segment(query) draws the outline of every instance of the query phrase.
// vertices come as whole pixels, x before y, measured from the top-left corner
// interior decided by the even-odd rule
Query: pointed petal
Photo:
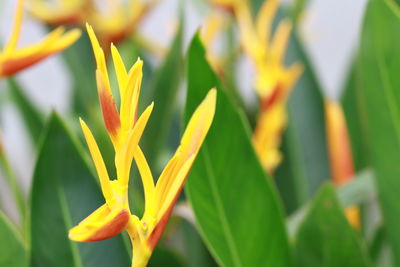
[[[81,34],[81,30],[79,29],[74,29],[70,31],[69,31],[65,34],[59,38],[53,43],[50,45],[48,53],[51,54],[53,54],[63,50],[68,47],[74,43],[80,38]]]
[[[283,64],[284,55],[285,55],[287,48],[292,28],[292,24],[289,20],[285,19],[279,25],[274,35],[273,41],[271,45],[271,56],[273,57],[274,61],[278,63]]]
[[[139,58],[130,70],[128,76],[128,80],[124,89],[121,93],[121,108],[120,106],[121,121],[124,129],[128,130],[132,128],[136,120],[137,111],[139,95],[140,95],[140,90],[142,78],[142,71],[143,61]]]
[[[153,104],[149,105],[139,118],[133,129],[130,132],[124,147],[122,153],[116,154],[116,158],[117,174],[118,180],[120,180],[122,184],[128,184],[129,180],[129,175],[131,166],[135,151],[138,147],[138,144],[145,128],[145,127],[153,109]]]
[[[37,18],[41,21],[47,24],[56,26],[61,25],[77,25],[82,23],[83,17],[82,12],[87,4],[86,1],[77,1],[65,3],[60,3],[58,2],[54,5],[46,1],[38,0],[31,0],[28,7],[30,14]]]
[[[90,215],[69,231],[69,239],[79,242],[91,242],[104,240],[112,237],[122,232],[125,228],[130,218],[130,214],[128,210],[122,208],[121,206],[112,210],[111,211],[106,203]]]
[[[158,218],[156,218],[157,222],[155,227],[148,239],[147,242],[152,251],[157,244],[168,222],[168,221],[179,195],[183,188],[183,186],[188,174],[193,163],[196,155],[192,155],[183,165],[173,182],[173,183],[161,208],[158,214]]]
[[[102,48],[100,46],[93,29],[89,24],[86,24],[87,31],[92,45],[95,57],[97,63],[97,67],[100,71],[104,77],[104,82],[105,88],[111,95],[112,93],[110,87],[109,79],[108,74],[106,62],[104,52]]]
[[[256,48],[260,45],[260,41],[254,28],[254,25],[249,5],[246,1],[238,1],[235,6],[235,12],[240,32],[241,43],[244,49],[247,53],[253,57],[257,56],[256,54],[258,49]],[[263,46],[266,44],[262,44]]]
[[[261,41],[262,42],[266,45],[268,45],[270,40],[269,39],[271,34],[272,24],[273,20],[278,8],[279,2],[279,0],[266,0],[261,7],[256,19],[256,29],[259,37]]]
[[[332,176],[335,184],[342,185],[351,180],[354,175],[354,168],[351,149],[345,118],[342,108],[339,103],[332,101],[325,101],[326,126],[327,136],[329,154]]]
[[[289,88],[286,90],[288,95],[290,92],[301,76],[304,71],[304,67],[302,63],[296,62],[298,63],[294,63],[286,70],[287,76],[285,83],[286,88]]]
[[[121,124],[119,114],[114,100],[112,95],[106,88],[106,84],[105,79],[101,71],[97,69],[96,73],[96,77],[99,97],[102,110],[103,118],[105,125],[113,143],[116,148],[118,145],[118,135]]]
[[[215,112],[216,100],[217,92],[215,88],[210,90],[205,98],[195,111],[192,116],[186,128],[181,141],[181,150],[178,152],[185,155],[185,160],[193,154],[197,154],[199,149],[207,134],[213,120]]]
[[[134,153],[134,158],[140,174],[143,186],[145,199],[145,210],[149,210],[150,208],[154,206],[155,196],[155,189],[154,180],[151,171],[144,154],[139,146],[137,146],[137,148]]]
[[[0,77],[10,76],[16,73],[37,63],[51,55],[61,51],[70,45],[78,39],[80,35],[80,30],[73,30],[69,32],[63,36],[61,36],[64,30],[61,26],[51,33],[41,42],[34,45],[31,45],[21,49],[14,50],[10,53],[3,54],[0,60]]]
[[[15,49],[16,46],[20,36],[21,27],[23,16],[23,12],[24,0],[18,0],[15,14],[13,28],[9,42],[5,45],[4,52],[7,53]]]
[[[120,96],[122,100],[122,90],[124,90],[125,89],[128,76],[125,66],[121,57],[117,49],[114,44],[111,44],[111,51],[113,59],[114,65],[115,70],[120,90]]]
[[[179,179],[179,174],[184,167],[187,166],[188,159],[195,158],[207,134],[212,122],[215,113],[216,97],[216,89],[211,89],[205,98],[193,114],[182,137],[181,144],[177,150],[174,157],[170,161],[158,180],[156,187],[156,195],[158,211],[162,209],[165,210],[163,207],[167,199],[174,198],[169,195],[179,193],[174,189],[183,186],[184,179]],[[160,218],[159,214],[155,217]],[[178,180],[178,184],[174,183]],[[190,169],[191,164],[189,166]]]
[[[93,136],[90,130],[86,124],[81,118],[80,120],[80,124],[86,140],[93,161],[100,181],[102,191],[105,198],[107,202],[107,200],[112,198],[112,191],[111,184],[106,167],[103,160],[101,153]]]

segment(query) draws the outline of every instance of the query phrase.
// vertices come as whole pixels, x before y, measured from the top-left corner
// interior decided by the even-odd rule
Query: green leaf
[[[37,145],[40,136],[43,129],[44,123],[42,116],[38,110],[31,101],[25,94],[15,79],[9,77],[8,82],[9,92],[26,126],[30,136],[31,140],[34,145]]]
[[[78,243],[68,240],[68,230],[79,222],[105,202],[100,191],[99,186],[87,164],[88,157],[83,155],[81,147],[71,135],[59,117],[54,112],[50,118],[43,140],[34,172],[31,200],[31,266],[45,267],[62,266],[68,267],[81,266],[118,266],[125,267],[131,265],[127,249],[120,235],[105,241],[90,243]]]
[[[0,214],[0,252],[1,250],[0,257],[0,266],[9,267],[23,267],[27,266],[27,258],[26,251],[20,236],[9,221],[1,211]]]
[[[143,137],[141,143],[146,156],[149,160],[151,165],[156,162],[160,153],[161,149],[165,143],[166,139],[172,120],[176,97],[182,75],[182,51],[183,25],[181,23],[170,49],[170,50],[161,67],[155,75],[154,83],[150,89],[152,92],[152,100],[155,103],[151,118],[150,118],[146,128],[146,133]]]
[[[292,10],[293,21],[296,23],[300,20],[304,12],[308,12],[303,10],[306,9],[306,8],[309,2],[309,0],[295,0],[293,5]]]
[[[348,79],[344,93],[341,100],[346,119],[346,123],[348,128],[349,136],[351,144],[352,154],[355,170],[359,171],[369,166],[368,151],[368,142],[365,135],[363,132],[366,127],[366,121],[365,106],[364,108],[359,94],[361,93],[360,74],[359,68],[355,65],[352,69]]]
[[[323,99],[320,89],[310,63],[296,34],[294,34],[289,45],[286,58],[288,64],[298,61],[302,63],[305,67],[304,72],[294,88],[289,99],[288,106],[289,119],[287,128],[284,134],[282,148],[283,157],[283,162],[277,170],[275,178],[282,195],[288,213],[290,213],[307,201],[330,176],[330,172],[326,142],[325,125]]]
[[[374,179],[373,174],[370,170],[366,170],[359,173],[351,179],[351,181],[337,188],[336,189],[338,199],[341,205],[345,208],[354,205],[360,205],[365,203],[369,200],[376,195],[376,188]],[[294,239],[294,235],[296,234],[301,223],[303,222],[310,207],[310,203],[308,202],[287,218],[287,226],[290,237]]]
[[[231,101],[223,90],[218,90],[216,113],[212,126],[189,176],[186,191],[194,211],[201,234],[211,252],[221,266],[291,266],[291,256],[284,224],[282,208],[270,179],[265,174],[258,160],[251,143],[248,126],[242,114],[236,110]],[[188,55],[188,81],[187,104],[185,112],[186,122],[196,108],[211,88],[220,84],[218,80],[205,59],[205,51],[197,34],[191,44]]]
[[[370,265],[365,246],[361,242],[355,231],[349,224],[343,213],[335,194],[334,188],[326,184],[312,202],[308,215],[298,231],[295,246],[295,254],[298,266],[311,267],[340,267],[344,266],[349,267],[365,267]]]
[[[148,267],[184,267],[188,266],[184,262],[178,255],[177,253],[165,246],[159,245],[158,245],[155,250],[148,264]]]
[[[378,187],[378,193],[389,241],[391,242],[396,265],[400,266],[400,229],[398,223],[400,216],[399,194],[400,182],[399,176],[400,170],[400,79],[399,71],[400,67],[400,13],[399,6],[392,0],[371,0],[367,7],[362,35],[360,52],[358,60],[358,66],[361,77],[361,86],[357,86],[366,116],[366,132],[370,149],[370,156],[371,164],[374,170]]]

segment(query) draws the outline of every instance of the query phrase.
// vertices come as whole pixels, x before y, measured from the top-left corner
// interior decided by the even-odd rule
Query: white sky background
[[[315,70],[326,95],[332,98],[338,98],[345,80],[352,54],[357,42],[364,7],[366,0],[311,0],[304,18],[301,33]],[[70,96],[69,87],[70,81],[62,61],[58,56],[54,56],[17,76],[27,94],[37,105],[42,110],[47,112],[53,108],[64,115],[68,111]],[[0,110],[0,129],[2,130],[5,147],[17,175],[25,192],[29,192],[32,171],[35,158],[26,135],[23,124],[14,108],[11,104],[3,104]],[[205,14],[195,9],[199,6],[198,0],[195,6],[190,0],[160,0],[161,4],[155,8],[146,19],[140,30],[142,34],[164,46],[172,39],[177,16],[176,14],[178,1],[186,1],[188,4],[185,10],[186,44],[200,25]],[[0,43],[4,43],[10,32],[16,0],[0,0]],[[40,39],[46,35],[46,30],[37,21],[25,15],[20,43],[20,45],[29,44]],[[245,60],[240,69],[244,71],[246,75],[241,75],[239,83],[242,87],[245,95],[252,97],[250,64]],[[7,212],[15,221],[16,213],[3,179],[0,176],[0,203],[6,202]],[[0,81],[0,98],[3,94],[4,86]]]

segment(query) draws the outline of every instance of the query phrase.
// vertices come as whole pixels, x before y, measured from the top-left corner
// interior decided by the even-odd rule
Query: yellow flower
[[[68,24],[71,25],[80,25],[85,22],[85,17],[88,12],[93,9],[93,4],[92,0],[59,0],[55,1],[35,0],[29,0],[29,10],[33,16],[46,23],[46,24],[56,26]]]
[[[155,185],[150,168],[142,151],[138,144],[154,105],[150,104],[138,118],[137,110],[142,78],[142,62],[139,58],[128,72],[115,46],[111,44],[111,52],[117,77],[121,102],[119,112],[115,104],[110,86],[104,53],[99,44],[92,28],[87,26],[88,31],[92,44],[97,64],[97,85],[104,121],[115,151],[115,165],[117,172],[117,179],[111,181],[109,177],[99,149],[93,136],[86,124],[81,119],[81,125],[100,180],[102,190],[106,203],[69,231],[69,238],[74,241],[85,242],[101,240],[114,236],[124,230],[128,232],[133,248],[133,257],[132,266],[145,266],[149,259],[164,229],[187,176],[197,154],[211,125],[215,111],[216,97],[216,90],[212,89],[193,114],[183,135],[180,145],[175,154],[166,166]],[[134,158],[142,180],[145,196],[145,212],[141,219],[131,213],[128,201],[128,187],[131,165]]]
[[[350,182],[355,174],[351,148],[346,122],[342,107],[338,102],[332,101],[326,101],[325,106],[326,128],[328,149],[330,161],[331,172],[334,185],[340,186]],[[356,229],[360,229],[360,211],[358,206],[350,206],[345,210],[349,223]]]
[[[292,26],[289,20],[285,19],[281,21],[272,37],[272,23],[278,7],[279,0],[266,0],[262,6],[254,22],[248,3],[248,1],[235,1],[234,10],[238,23],[242,45],[244,50],[253,62],[256,72],[256,77],[254,83],[254,87],[260,99],[261,105],[261,110],[253,137],[253,142],[257,153],[265,169],[271,173],[277,167],[281,160],[281,155],[279,148],[282,133],[287,123],[286,103],[291,90],[299,78],[303,70],[302,64],[295,63],[287,68],[284,64],[284,56],[287,48]]]
[[[136,29],[138,25],[144,17],[157,2],[157,0],[146,1],[142,0],[131,0],[126,3],[120,0],[113,0],[115,1],[110,1],[106,11],[102,12],[98,11],[89,13],[87,19],[95,28],[97,33],[100,37],[102,45],[107,46],[107,47],[112,43],[116,44],[117,43],[131,35]]]
[[[225,10],[230,12],[234,12],[235,7],[235,3],[238,1],[245,1],[243,0],[207,0],[211,3]]]
[[[136,29],[138,25],[153,6],[157,4],[158,0],[128,0],[130,1],[117,0],[101,1],[97,6],[95,0],[57,0],[50,2],[43,0],[30,0],[30,10],[33,15],[40,20],[50,25],[58,25],[71,24],[83,26],[87,22],[94,25],[102,45],[108,48],[111,43],[115,44],[129,37]]]
[[[18,0],[13,30],[9,41],[4,47],[3,51],[0,51],[0,78],[10,76],[41,61],[42,60],[51,55],[59,52],[70,46],[72,44],[80,37],[81,31],[77,29],[68,32],[64,34],[65,29],[61,27],[56,29],[47,36],[44,40],[39,43],[22,48],[16,48],[19,39],[23,14],[23,10],[24,0]]]

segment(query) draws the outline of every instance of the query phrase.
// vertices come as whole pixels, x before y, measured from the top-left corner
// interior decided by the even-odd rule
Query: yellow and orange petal
[[[150,234],[147,240],[149,247],[153,250],[159,240],[168,220],[177,199],[183,187],[184,183],[202,144],[210,128],[215,112],[217,90],[212,88],[205,98],[193,114],[187,126],[182,138],[181,143],[172,159],[169,162],[158,179],[155,190],[155,199],[151,206],[146,210],[142,220],[150,227]]]
[[[70,1],[58,0],[51,3],[41,0],[30,0],[29,3],[28,8],[31,14],[38,19],[45,23],[49,25],[55,26],[66,25],[81,25],[85,20],[85,15],[93,9],[93,4],[91,0],[78,0]]]
[[[342,185],[350,181],[354,174],[354,167],[353,163],[350,143],[345,119],[342,108],[339,103],[332,101],[325,101],[326,122],[326,126],[328,146],[329,156],[332,176],[335,184],[338,185]]]
[[[73,44],[81,35],[81,31],[77,29],[65,33],[65,29],[61,27],[56,29],[52,32],[42,41],[36,44],[24,47],[25,48],[17,48],[17,45],[20,35],[23,16],[23,8],[24,0],[18,0],[12,33],[10,39],[6,44],[3,51],[0,52],[0,77],[7,77],[15,74],[41,61],[49,56],[61,51]]]
[[[110,209],[107,204],[104,204],[76,226],[72,228],[69,232],[69,239],[79,242],[91,242],[104,240],[112,237],[122,232],[125,228],[130,218],[130,212],[126,209],[124,209],[122,205],[118,208]]]
[[[343,110],[339,103],[334,101],[325,101],[326,124],[327,140],[331,171],[334,184],[338,186],[343,185],[351,181],[355,173],[354,170],[350,141],[347,129],[347,127]],[[346,216],[350,224],[356,229],[360,229],[361,225],[360,218],[360,210],[358,206],[351,206],[345,209]]]

